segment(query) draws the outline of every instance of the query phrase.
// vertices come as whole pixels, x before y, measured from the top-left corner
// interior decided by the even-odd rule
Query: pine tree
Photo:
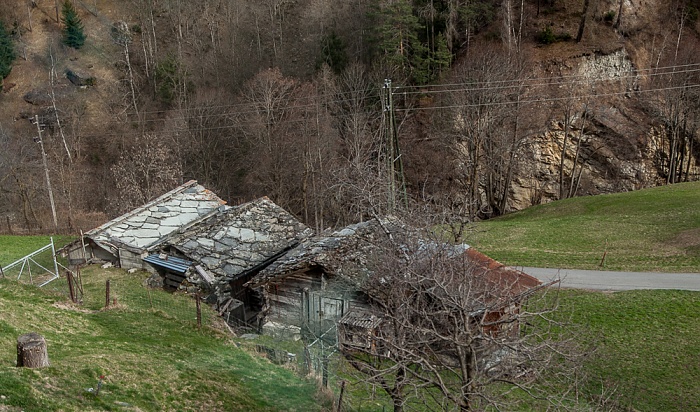
[[[2,22],[0,20],[0,85],[2,84],[2,80],[9,75],[12,67],[12,63],[16,57],[14,47],[11,36],[6,30]]]
[[[62,11],[62,21],[64,25],[63,34],[63,42],[68,46],[77,49],[83,46],[85,40],[84,27],[75,9],[70,1],[66,0],[63,4]]]

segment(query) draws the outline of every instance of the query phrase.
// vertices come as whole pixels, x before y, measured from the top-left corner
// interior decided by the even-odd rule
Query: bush
[[[557,37],[553,32],[550,27],[546,27],[546,28],[539,32],[536,36],[536,41],[541,44],[545,44],[546,45],[551,44],[557,41]]]
[[[325,36],[322,40],[322,47],[319,67],[324,63],[328,65],[337,75],[344,70],[348,63],[348,59],[345,42],[336,33],[332,33]]]
[[[605,22],[610,23],[614,20],[615,16],[615,12],[613,11],[609,11],[605,13],[603,17]]]
[[[546,27],[546,28],[539,32],[536,36],[536,41],[541,44],[548,45],[557,42],[564,41],[568,41],[572,39],[572,35],[566,32],[555,34],[550,27]]]
[[[687,14],[686,17],[686,22],[692,25],[696,23],[700,14],[699,10],[695,7],[691,5],[689,5],[686,9]]]

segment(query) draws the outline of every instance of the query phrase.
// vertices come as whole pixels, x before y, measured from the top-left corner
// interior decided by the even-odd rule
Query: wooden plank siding
[[[265,285],[265,296],[268,307],[266,313],[266,320],[301,327],[312,327],[316,325],[321,328],[327,327],[338,320],[346,313],[353,308],[364,308],[365,304],[355,299],[347,291],[337,287],[338,283],[334,277],[326,274],[316,267],[292,273],[276,282]]]

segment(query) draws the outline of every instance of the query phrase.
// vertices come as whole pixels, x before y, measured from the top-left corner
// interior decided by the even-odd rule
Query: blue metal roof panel
[[[143,259],[143,260],[149,263],[172,271],[178,273],[186,273],[186,272],[192,264],[193,262],[183,259],[172,256],[166,255],[164,259],[160,254],[152,254]]]

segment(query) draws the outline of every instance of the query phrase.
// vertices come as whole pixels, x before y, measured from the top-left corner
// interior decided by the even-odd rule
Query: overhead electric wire
[[[517,78],[492,81],[495,83],[519,83],[526,80],[544,81],[551,80],[560,80],[580,78],[582,77],[586,78],[591,77],[585,74],[577,74],[573,75],[557,76],[547,77]],[[700,63],[690,63],[688,64],[664,66],[652,68],[640,69],[636,69],[632,70],[637,74],[647,72],[661,70],[674,70],[679,68],[692,67],[696,67],[700,68]],[[402,89],[417,89],[433,87],[445,87],[460,86],[470,84],[478,84],[482,82],[478,81],[475,81],[473,82],[466,82],[450,83],[430,85],[409,85],[396,87]],[[672,72],[665,74],[674,74]]]
[[[396,109],[396,111],[410,111],[433,110],[486,106],[508,106],[517,104],[547,103],[572,99],[571,95],[566,97],[548,98],[537,98],[525,100],[511,100],[498,102],[448,105],[442,106],[420,107],[416,107],[408,109]],[[247,120],[245,121],[238,121],[232,124],[207,127],[183,128],[179,128],[156,131],[145,131],[144,134],[157,135],[173,135],[177,133],[188,133],[239,128],[247,125],[264,124],[265,121]],[[673,90],[695,88],[700,87],[700,84],[689,85],[642,90],[605,93],[599,93],[576,96],[572,97],[579,100],[588,98],[617,96],[621,95],[656,92],[668,90]],[[81,137],[115,137],[124,135],[125,133],[93,134],[77,134]],[[300,123],[304,123],[308,121],[305,117],[296,119],[284,120],[277,123],[289,124]]]
[[[554,98],[549,98],[522,100],[512,100],[501,102],[485,102],[470,104],[459,104],[443,106],[419,107],[408,109],[395,109],[399,111],[432,110],[467,107],[490,106],[501,106],[517,104],[543,103],[548,102],[562,101],[574,99],[579,100],[595,97],[607,97],[621,95],[655,92],[659,91],[683,89],[687,89],[700,87],[700,84],[692,84],[694,85],[689,85],[652,89],[629,91],[605,93],[597,93],[585,95],[560,97]]]
[[[516,87],[533,87],[544,86],[551,87],[560,85],[573,84],[562,80],[579,78],[588,79],[577,83],[595,83],[619,81],[627,79],[635,79],[640,77],[640,72],[654,72],[648,76],[658,76],[700,72],[700,63],[692,64],[666,66],[647,69],[640,69],[628,75],[622,76],[591,79],[585,75],[578,75],[517,79],[465,82],[446,84],[431,85],[399,86],[395,88],[395,93],[406,94],[430,94],[492,90],[496,91]],[[254,101],[221,105],[204,105],[178,109],[169,109],[149,111],[140,111],[139,115],[147,116],[153,114],[183,113],[205,109],[242,108],[251,108],[243,111],[233,111],[225,114],[232,115],[244,115],[258,112],[260,110],[253,108],[257,105]],[[351,95],[355,91],[342,92],[300,97],[285,100],[323,99],[327,97]],[[143,122],[158,122],[190,119],[186,116],[149,119],[144,119]],[[314,107],[319,103],[315,102],[309,104],[283,107],[286,110]],[[354,98],[330,100],[324,104],[335,104],[357,100]],[[379,98],[379,93],[372,91],[371,93],[362,97],[366,99]],[[220,117],[223,113],[213,113],[199,118]],[[458,89],[438,90],[438,88],[464,86]],[[425,91],[399,91],[404,89],[425,89]],[[99,116],[97,115],[82,115],[81,119]],[[695,69],[678,71],[676,69],[688,68],[695,67]],[[498,84],[507,84],[512,82],[513,86],[498,86]],[[548,80],[558,80],[555,82],[544,82]],[[529,84],[525,82],[540,82]],[[379,90],[378,86],[373,90]],[[68,120],[74,117],[68,116]],[[662,70],[665,72],[656,72]]]
[[[576,96],[556,97],[537,97],[524,100],[513,100],[494,102],[469,103],[438,106],[429,106],[399,109],[397,111],[437,110],[464,107],[489,106],[502,106],[518,104],[546,103],[574,99],[578,100],[599,97],[656,92],[681,89],[696,88],[698,84],[656,88],[652,89],[605,93],[593,93]],[[257,102],[246,102],[227,105],[199,106],[188,108],[139,112],[140,115],[163,113],[181,113],[180,117],[170,117],[143,119],[142,123],[169,122],[186,121],[193,118],[186,114],[200,110],[228,108],[244,108],[248,110],[237,110],[214,113],[194,117],[198,119],[207,119],[211,118],[228,119],[262,112]],[[405,88],[418,89],[427,89],[423,91],[393,92],[397,94],[427,94],[450,93],[491,90],[495,91],[523,87],[521,78],[489,82],[466,82],[438,85],[431,85],[398,87],[394,90],[400,90]],[[376,86],[375,90],[357,97],[289,106],[282,106],[281,109],[287,111],[318,107],[318,105],[337,104],[355,101],[359,99],[366,100],[379,99],[378,91],[380,87]],[[652,72],[649,76],[674,75],[688,73],[700,72],[700,63],[692,64],[669,66],[640,70],[646,72]],[[235,124],[196,128],[180,128],[161,131],[144,131],[150,134],[171,134],[179,132],[194,132],[235,128],[243,125],[261,123],[255,120],[237,120]],[[342,92],[283,99],[280,102],[301,101],[333,96],[355,95],[355,91]],[[625,76],[592,79],[592,83],[606,83],[639,78],[638,73]],[[121,136],[125,133],[94,134],[76,134],[81,137],[114,136]],[[527,87],[542,86],[553,86],[572,83],[559,81],[554,83],[536,83]],[[294,119],[281,121],[287,123],[304,122],[308,119]],[[458,89],[436,90],[431,88],[465,86]],[[534,78],[529,81],[555,79],[563,79],[559,77]],[[492,86],[491,83],[498,84],[515,83],[511,86]],[[574,75],[567,78],[581,78],[585,75]],[[488,87],[473,87],[480,84],[488,84]],[[66,120],[75,119],[69,115]],[[90,115],[79,117],[84,119]],[[272,111],[279,112],[279,108]]]

